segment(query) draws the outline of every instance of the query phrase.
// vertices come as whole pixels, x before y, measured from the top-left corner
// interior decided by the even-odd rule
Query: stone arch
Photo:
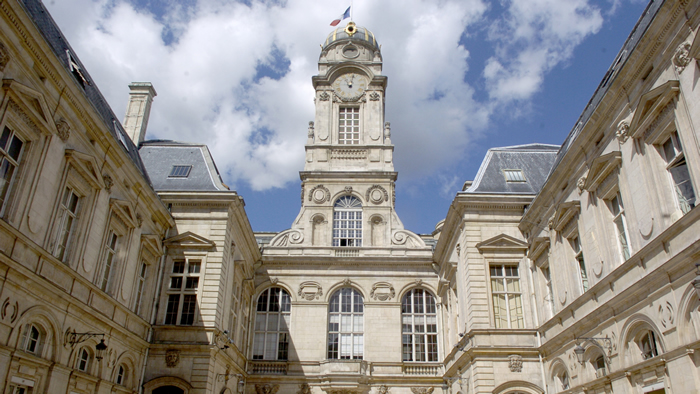
[[[344,189],[337,192],[332,196],[330,200],[331,204],[331,207],[334,207],[337,200],[344,196],[350,196],[354,197],[358,199],[362,205],[362,207],[367,207],[367,202],[362,195],[358,191],[353,189],[351,190]]]
[[[568,388],[563,387],[564,383],[562,377],[563,374],[565,374],[570,388],[570,381],[571,377],[571,373],[565,363],[561,358],[557,357],[550,364],[548,379],[558,391],[562,391]]]
[[[124,365],[127,369],[128,377],[127,375],[126,380],[122,384],[123,386],[131,388],[136,388],[137,379],[136,378],[136,357],[129,351],[125,351],[119,356],[118,356],[113,368],[111,376],[111,381],[116,383],[118,371],[120,365]]]
[[[42,358],[56,362],[61,359],[61,352],[64,339],[63,335],[60,330],[61,326],[51,311],[46,306],[38,305],[29,308],[22,313],[13,328],[9,336],[8,345],[15,348],[19,348],[22,330],[29,324],[37,324],[41,326],[46,334]]]
[[[533,383],[525,381],[519,380],[514,380],[502,384],[495,388],[492,393],[495,394],[513,394],[517,393],[536,394],[543,394],[544,390],[537,385]]]
[[[181,389],[183,394],[189,394],[192,387],[188,382],[178,377],[172,376],[166,376],[153,379],[143,385],[144,389],[144,394],[152,394],[154,390],[158,389],[158,388],[171,386],[176,388]]]
[[[90,338],[85,341],[75,345],[72,348],[71,346],[68,361],[68,365],[72,368],[78,369],[78,358],[80,355],[82,349],[86,349],[90,356],[90,363],[88,373],[91,373],[94,369],[96,367],[97,361],[95,357],[96,353],[95,346],[99,343],[94,338]]]
[[[420,280],[420,281],[411,282],[405,285],[399,290],[398,295],[398,300],[402,300],[406,293],[415,288],[421,288],[428,291],[435,297],[436,303],[440,304],[441,300],[435,288],[424,281]]]
[[[338,290],[345,287],[349,287],[353,288],[359,292],[362,296],[366,303],[369,298],[369,296],[365,289],[356,282],[349,279],[344,280],[331,285],[325,295],[324,299],[325,303],[330,303],[330,297]]]
[[[689,284],[686,288],[680,300],[676,319],[678,326],[678,331],[680,334],[683,343],[690,343],[700,338],[700,301],[693,285]]]
[[[255,306],[260,295],[266,290],[273,287],[278,287],[285,290],[289,295],[292,302],[298,301],[296,294],[292,289],[292,287],[288,283],[275,280],[274,282],[270,281],[265,282],[261,284],[255,289],[254,293],[253,302],[252,307],[253,305],[253,311],[255,310]]]
[[[637,355],[635,350],[642,336],[651,331],[654,335],[660,349],[658,349],[659,354],[663,353],[666,348],[661,332],[651,318],[641,313],[637,313],[628,318],[621,331],[620,339],[622,342],[619,347],[624,351],[625,356],[623,359],[627,365],[634,364],[644,360],[641,354]]]

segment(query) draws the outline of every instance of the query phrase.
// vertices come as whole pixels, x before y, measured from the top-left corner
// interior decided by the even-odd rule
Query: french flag
[[[330,25],[331,26],[336,26],[343,20],[350,17],[350,11],[351,7],[348,7],[344,13],[339,17],[331,22]]]

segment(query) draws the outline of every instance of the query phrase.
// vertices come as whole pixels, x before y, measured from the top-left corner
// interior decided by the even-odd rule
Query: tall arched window
[[[255,329],[253,351],[253,360],[288,360],[289,335],[289,330],[291,306],[291,300],[289,295],[284,289],[273,287],[262,292],[258,298],[255,322]]]
[[[334,205],[333,228],[333,246],[344,246],[357,247],[362,246],[362,203],[354,196],[347,195],[339,198]]]
[[[434,298],[428,291],[421,289],[413,289],[404,296],[402,302],[402,345],[403,361],[438,361],[437,332],[437,321],[436,306]]]
[[[35,324],[27,324],[24,328],[20,345],[20,348],[25,351],[36,355],[41,356],[45,334],[43,330],[39,326]]]
[[[343,288],[338,290],[331,296],[329,306],[328,347],[327,359],[363,359],[363,297],[359,292],[352,288]]]

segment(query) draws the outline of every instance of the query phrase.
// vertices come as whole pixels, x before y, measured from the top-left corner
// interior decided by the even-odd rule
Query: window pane
[[[192,325],[194,322],[195,313],[196,305],[196,295],[185,295],[184,297],[182,315],[180,321],[180,325]]]
[[[171,294],[168,298],[168,302],[166,312],[166,316],[164,324],[176,324],[176,322],[178,311],[180,296],[177,294]]]

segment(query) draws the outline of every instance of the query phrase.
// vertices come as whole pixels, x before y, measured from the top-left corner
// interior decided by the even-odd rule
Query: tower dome
[[[329,34],[323,45],[323,49],[326,49],[330,46],[336,43],[342,43],[353,42],[367,47],[373,50],[380,48],[373,33],[368,29],[363,27],[357,26],[354,22],[350,21],[345,27],[337,27]]]

